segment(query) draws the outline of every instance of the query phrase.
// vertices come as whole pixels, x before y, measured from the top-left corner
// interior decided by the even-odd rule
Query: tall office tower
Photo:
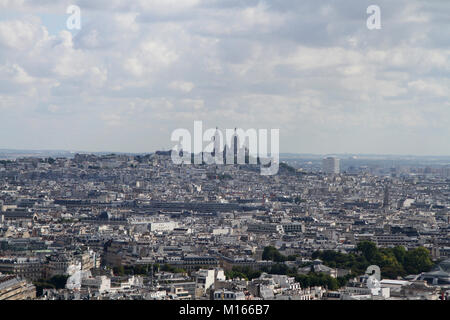
[[[324,158],[322,164],[323,168],[323,172],[327,174],[339,174],[340,172],[340,160],[336,158],[332,157],[327,157],[329,158]]]

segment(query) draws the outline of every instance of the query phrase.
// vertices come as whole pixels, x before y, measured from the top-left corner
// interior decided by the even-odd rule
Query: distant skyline
[[[287,153],[281,152],[280,157],[284,159],[303,157],[316,157],[322,159],[322,157],[337,157],[341,159],[355,158],[356,159],[369,159],[380,158],[385,160],[390,159],[410,159],[437,158],[440,160],[450,160],[450,155],[425,155],[403,154],[369,154],[347,153],[325,153],[321,154],[307,153]],[[12,149],[0,148],[0,159],[2,159],[2,155],[18,155],[29,154],[30,156],[34,154],[39,155],[45,155],[49,156],[59,154],[64,155],[69,154],[74,155],[78,153],[83,154],[122,154],[137,155],[152,154],[158,151],[170,151],[169,148],[158,150],[135,152],[126,152],[110,150],[91,151],[85,150],[57,150],[41,149],[43,150],[35,149]]]
[[[203,121],[206,127],[280,129],[280,153],[328,155],[333,154],[360,154],[450,156],[450,2],[446,0],[377,0],[373,1],[287,0],[133,0],[71,0],[53,1],[31,0],[0,0],[0,149],[57,150],[85,150],[89,152],[105,152],[143,153],[169,149],[175,144],[170,141],[171,132],[179,127],[192,130],[194,121]],[[368,6],[374,4],[381,8],[381,30],[369,30],[366,25]],[[81,30],[67,30],[67,9],[72,4],[81,8]]]

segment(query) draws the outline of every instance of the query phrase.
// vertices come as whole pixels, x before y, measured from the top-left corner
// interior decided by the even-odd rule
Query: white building
[[[327,174],[339,174],[340,172],[340,160],[336,158],[332,157],[326,157],[328,158],[324,158],[322,162],[323,172]]]
[[[203,294],[204,293],[213,286],[216,280],[219,281],[225,281],[226,279],[223,269],[215,268],[217,269],[200,269],[196,274],[196,278],[197,288],[203,289],[202,290]]]
[[[94,277],[82,279],[81,286],[83,288],[88,288],[93,291],[98,292],[101,294],[105,292],[107,292],[111,290],[111,279],[106,276],[97,276],[99,277]]]
[[[178,227],[178,222],[170,221],[165,221],[163,222],[154,222],[150,223],[149,227],[151,232],[157,232],[172,231],[176,228]]]

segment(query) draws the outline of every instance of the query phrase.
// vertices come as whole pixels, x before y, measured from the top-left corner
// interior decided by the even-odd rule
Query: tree
[[[357,249],[360,253],[361,252],[368,262],[371,263],[375,257],[377,252],[378,251],[375,243],[368,241],[363,241],[359,243],[358,242]]]
[[[228,279],[243,278],[247,280],[251,280],[255,278],[259,278],[261,274],[261,272],[253,269],[249,267],[233,267],[231,271],[227,271],[225,274]]]
[[[425,247],[419,247],[414,249],[407,252],[404,259],[405,263],[404,264],[406,272],[410,274],[417,274],[423,272],[429,271],[432,267],[433,263],[431,259],[430,253]]]
[[[272,246],[267,246],[269,247],[265,247],[263,251],[262,258],[264,260],[270,260],[276,262],[283,262],[287,260],[287,257],[281,254],[276,248]]]
[[[311,257],[313,260],[317,259],[321,256],[321,252],[317,250],[313,252],[311,256]]]
[[[417,274],[421,272],[428,271],[433,265],[429,251],[422,247],[408,251],[403,247],[399,246],[394,248],[384,248],[378,249],[374,243],[366,241],[358,244],[357,248],[358,254],[351,253],[345,254],[328,250],[326,251],[317,251],[312,254],[312,259],[321,259],[325,265],[334,268],[345,268],[350,269],[356,275],[364,274],[365,270],[369,265],[374,264],[380,266],[382,277],[393,278],[402,277],[408,274]]]
[[[53,285],[56,289],[61,289],[65,288],[65,286],[69,277],[68,275],[56,275],[52,277],[48,282]]]
[[[400,264],[403,264],[406,256],[407,252],[405,248],[406,247],[401,246],[397,246],[392,249],[392,250],[397,260]]]
[[[61,289],[65,288],[65,286],[69,277],[68,275],[56,275],[48,279],[40,279],[37,281],[33,282],[36,288],[36,292],[37,296],[42,296],[43,292],[43,289]]]
[[[272,266],[269,272],[271,274],[285,275],[288,273],[289,269],[290,268],[286,265],[281,263],[277,263],[273,265]]]
[[[329,290],[337,290],[339,288],[339,284],[337,279],[330,276],[328,276],[327,279],[327,286]]]
[[[120,265],[121,266],[115,267],[113,269],[114,274],[118,275],[119,276],[124,276],[125,274],[125,270],[124,266]]]

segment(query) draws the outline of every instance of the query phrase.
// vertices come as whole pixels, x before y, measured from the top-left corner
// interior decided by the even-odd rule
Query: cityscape
[[[177,165],[172,162],[169,151],[141,155],[111,154],[76,154],[72,157],[27,157],[0,161],[0,273],[0,299],[77,300],[399,300],[448,300],[450,291],[450,196],[450,165],[411,166],[399,160],[392,166],[383,166],[378,159],[368,166],[354,158],[291,159],[280,162],[280,172],[274,176],[260,176],[258,165],[245,164],[221,165]]]
[[[42,315],[87,317],[89,305],[104,319],[106,312],[125,312],[125,318],[137,315],[137,306],[143,307],[143,316],[153,317],[161,310],[165,318],[279,318],[291,308],[296,317],[304,316],[309,305],[314,316],[324,316],[322,312],[362,318],[373,311],[387,317],[386,304],[403,304],[395,309],[402,318],[406,310],[435,310],[431,306],[446,306],[450,298],[450,2],[441,0],[93,0],[0,0],[0,301],[2,317],[8,305],[16,317],[29,310],[32,317]],[[364,312],[355,312],[354,305],[365,308]],[[33,305],[29,308],[17,307],[16,303]],[[64,304],[62,313],[53,310]]]

